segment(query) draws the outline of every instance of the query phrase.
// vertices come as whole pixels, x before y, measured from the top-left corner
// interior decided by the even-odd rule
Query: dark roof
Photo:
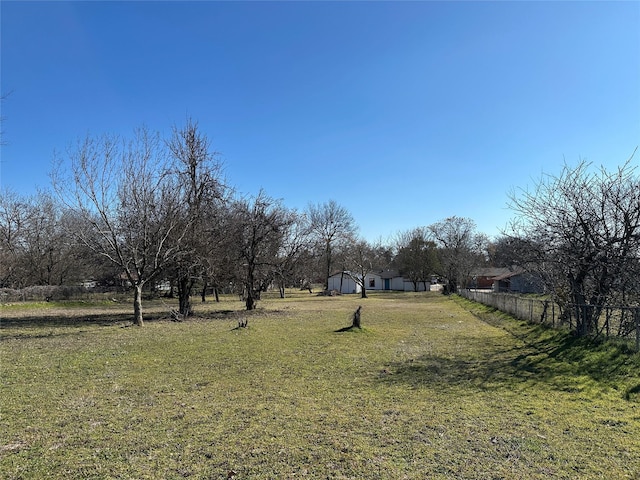
[[[523,274],[526,271],[522,268],[520,267],[516,267],[512,270],[510,270],[501,275],[494,277],[494,281],[498,281],[507,279],[516,276]]]
[[[381,270],[381,271],[374,272],[381,277],[383,279],[389,279],[399,277],[401,276],[398,271],[394,270]]]
[[[501,276],[507,274],[513,270],[507,267],[489,267],[487,268],[480,268],[473,271],[472,274],[473,276],[482,277],[486,277],[491,278]]]

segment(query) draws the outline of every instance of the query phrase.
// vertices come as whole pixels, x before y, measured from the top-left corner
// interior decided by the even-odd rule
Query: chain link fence
[[[578,324],[578,318],[589,318],[593,322],[590,329],[595,337],[620,338],[635,342],[636,351],[640,351],[640,306],[615,306],[569,305],[563,308],[549,299],[526,297],[521,295],[470,289],[462,289],[458,293],[465,298],[490,306],[515,317],[533,323],[545,324],[555,328],[567,328],[572,331]]]

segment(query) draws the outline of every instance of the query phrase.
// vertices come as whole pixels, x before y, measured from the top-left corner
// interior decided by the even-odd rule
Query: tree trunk
[[[208,283],[205,278],[201,294],[201,299],[203,303],[206,302],[206,292],[208,285]]]
[[[193,285],[193,281],[187,275],[182,275],[178,280],[179,313],[185,317],[189,316],[193,313],[190,296]]]
[[[217,286],[216,285],[213,289],[214,294],[216,303],[218,303],[220,302],[219,293]]]
[[[575,277],[573,273],[569,273],[568,278],[570,284],[572,301],[573,300],[576,319],[576,333],[580,336],[585,336],[589,334],[589,315],[584,292],[584,277],[587,275],[580,271]]]
[[[138,326],[143,326],[144,322],[143,323],[142,308],[142,290],[143,284],[136,284],[134,291],[134,304],[133,302],[134,310],[134,324]]]
[[[246,310],[253,310],[255,307],[255,302],[252,291],[248,291],[246,295],[245,303],[246,307]]]
[[[361,288],[361,298],[367,298],[366,287],[365,289],[364,282]]]
[[[325,286],[325,290],[328,290],[329,282],[329,278],[331,274],[331,250],[330,243],[327,243],[325,248],[326,262],[326,269]]]
[[[254,268],[253,264],[249,264],[248,269],[247,280],[245,286],[245,302],[246,310],[253,310],[255,307],[255,294],[256,292],[254,288],[255,283],[253,274]]]

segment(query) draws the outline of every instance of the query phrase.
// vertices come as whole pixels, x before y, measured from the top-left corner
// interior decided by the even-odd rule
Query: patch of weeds
[[[636,387],[632,380],[640,369],[640,354],[635,352],[625,343],[575,336],[566,331],[537,324],[531,324],[514,318],[493,308],[463,299],[457,299],[456,302],[486,323],[506,331],[522,343],[522,352],[510,361],[514,376],[530,373],[532,381],[541,381],[549,383],[565,391],[577,393],[590,389],[597,391],[604,388],[623,391],[622,397],[628,400],[633,400]]]

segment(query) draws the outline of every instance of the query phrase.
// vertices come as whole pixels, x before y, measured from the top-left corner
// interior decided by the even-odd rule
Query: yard
[[[130,327],[131,306],[127,304],[94,303],[7,305],[1,307],[0,350],[0,470],[4,478],[261,479],[331,478],[376,479],[615,479],[640,478],[640,357],[621,346],[593,346],[559,333],[501,317],[459,298],[430,293],[371,293],[367,300],[353,295],[323,297],[292,291],[289,299],[266,298],[255,312],[245,313],[236,297],[197,306],[199,317],[182,323],[170,322],[164,303],[146,303],[146,327]],[[350,314],[361,304],[363,330],[335,332],[351,323]],[[237,328],[239,317],[248,319],[248,328]]]

